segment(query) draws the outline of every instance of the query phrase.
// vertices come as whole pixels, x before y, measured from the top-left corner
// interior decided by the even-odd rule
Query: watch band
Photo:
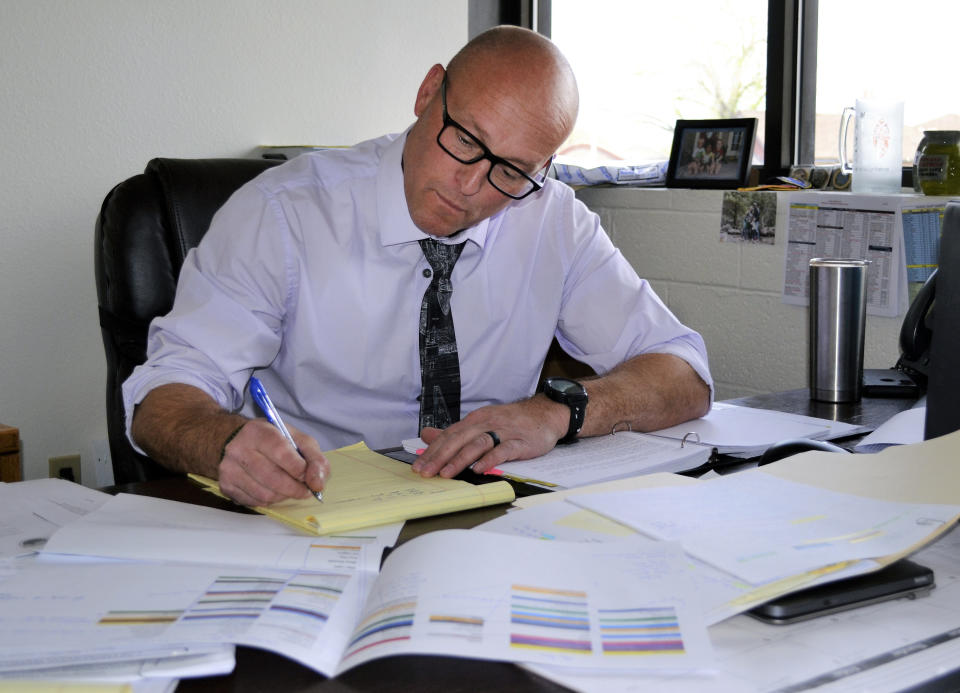
[[[567,444],[575,442],[579,433],[582,428],[585,415],[585,403],[578,404],[567,402],[567,404],[570,409],[570,422],[566,435],[557,442],[560,444]]]
[[[544,381],[543,391],[546,396],[553,401],[566,405],[570,411],[570,418],[567,432],[562,438],[558,440],[558,444],[566,444],[575,442],[585,420],[585,410],[588,399],[587,391],[579,382],[564,378],[549,378]]]

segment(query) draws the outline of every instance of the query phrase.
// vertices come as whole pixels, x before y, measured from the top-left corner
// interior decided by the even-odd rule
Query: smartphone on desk
[[[759,606],[747,612],[750,616],[772,624],[788,624],[892,599],[913,598],[924,595],[935,586],[933,570],[908,560],[902,559],[878,571],[843,579],[784,595]]]

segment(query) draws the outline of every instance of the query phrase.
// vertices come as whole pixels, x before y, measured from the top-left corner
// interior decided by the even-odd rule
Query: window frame
[[[764,146],[764,161],[760,175],[763,180],[786,174],[793,165],[814,161],[814,135],[816,104],[816,61],[818,0],[768,0],[767,71]],[[778,84],[782,87],[778,90],[770,87]]]

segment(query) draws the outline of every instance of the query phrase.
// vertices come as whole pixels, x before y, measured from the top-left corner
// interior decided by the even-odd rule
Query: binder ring
[[[699,434],[696,432],[688,432],[682,437],[680,447],[683,448],[688,438],[692,436],[697,437],[695,442],[699,443],[701,442]]]
[[[615,434],[620,426],[625,425],[626,427],[625,431],[632,432],[632,424],[628,421],[622,421],[617,423],[613,426],[611,431],[611,435],[615,435]]]

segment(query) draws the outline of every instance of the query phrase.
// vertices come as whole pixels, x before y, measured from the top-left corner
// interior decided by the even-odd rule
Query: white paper
[[[108,494],[90,489],[75,483],[59,479],[40,479],[13,483],[0,483],[0,557],[13,557],[31,554],[41,548],[49,537],[60,527],[71,522],[96,509],[110,498]]]
[[[500,533],[551,541],[588,542],[598,543],[621,540],[628,537],[653,543],[655,540],[643,537],[630,528],[594,512],[567,502],[540,504],[514,511],[477,526],[474,530]],[[832,570],[822,575],[811,574],[789,585],[777,584],[752,585],[737,577],[688,555],[682,569],[698,593],[704,621],[711,625],[747,610],[785,592],[876,569],[877,565],[874,561],[860,561],[842,570]]]
[[[898,554],[920,544],[946,524],[952,524],[960,514],[960,505],[940,505],[883,501],[820,489],[806,484],[787,481],[751,470],[681,488],[660,488],[576,497],[569,501],[602,514],[657,539],[681,542],[686,552],[722,570],[757,585],[849,560],[878,558]]]
[[[404,439],[401,444],[404,450],[408,453],[418,455],[422,453],[426,449],[427,445],[421,438],[417,437],[418,438]]]
[[[711,448],[689,443],[682,447],[678,441],[666,440],[642,434],[622,431],[615,434],[583,438],[570,445],[559,445],[543,456],[529,460],[505,462],[496,469],[507,477],[517,477],[530,483],[541,481],[565,488],[571,488],[644,474],[668,471],[674,472],[697,467],[710,459]]]
[[[405,544],[389,556],[369,596],[361,618],[343,657],[342,671],[378,656],[406,653],[432,653],[486,659],[548,663],[568,667],[605,670],[700,669],[710,664],[710,647],[694,591],[682,572],[683,555],[676,544],[624,541],[605,544],[565,544],[462,530],[448,530],[426,534]]]
[[[26,559],[17,562],[15,571],[0,583],[6,597],[0,615],[0,670],[17,671],[70,664],[139,660],[190,654],[193,647],[207,648],[211,644],[241,644],[273,650],[324,673],[331,674],[345,640],[355,622],[366,584],[361,573],[308,573],[233,566],[99,562],[67,563]]]
[[[54,665],[138,660],[190,653],[190,648],[214,643],[245,645],[273,650],[327,675],[374,657],[399,652],[441,654],[608,669],[698,669],[708,665],[710,649],[696,594],[685,578],[678,545],[626,541],[608,545],[564,544],[450,529],[420,537],[395,550],[378,579],[371,573],[284,571],[253,567],[157,563],[18,561],[0,583],[5,599],[0,615],[0,669],[25,671]],[[556,616],[546,600],[564,601],[587,616]],[[659,629],[650,635],[638,620],[659,617]],[[620,618],[633,618],[638,623],[623,638]],[[545,627],[541,620],[558,620],[564,628]],[[374,591],[361,616],[361,606],[372,585]],[[629,651],[610,654],[618,646]]]
[[[208,648],[197,647],[191,654],[160,658],[126,661],[111,663],[79,664],[16,672],[0,672],[0,681],[20,680],[41,681],[49,682],[58,681],[75,683],[88,682],[132,683],[156,679],[171,680],[185,678],[223,675],[232,672],[235,666],[235,648],[231,645],[213,645]]]
[[[120,494],[95,511],[61,528],[50,537],[43,549],[44,555],[63,554],[132,560],[169,561],[242,565],[298,570],[330,570],[334,571],[377,570],[385,541],[395,541],[400,525],[390,525],[381,537],[375,527],[349,536],[318,537],[301,534],[267,517],[243,514],[149,497]]]
[[[854,449],[857,453],[871,453],[878,452],[892,445],[900,445],[918,443],[922,442],[924,438],[926,407],[914,407],[914,408],[900,412],[889,419],[859,442]]]
[[[896,317],[906,305],[906,270],[904,260],[902,222],[900,210],[904,200],[899,196],[838,194],[806,191],[789,195],[788,232],[782,302],[797,305],[807,305],[809,293],[809,262],[813,257],[870,260],[867,272],[867,310],[868,314]]]
[[[743,691],[808,690],[884,693],[911,689],[943,672],[953,670],[960,659],[960,532],[955,530],[911,558],[935,571],[937,587],[925,597],[889,601],[787,626],[773,626],[742,615],[711,627],[709,631],[715,649],[716,675],[710,676],[632,674],[628,676],[574,674],[555,668],[528,665],[529,670],[572,689],[586,693],[641,693],[652,690],[664,693],[739,693]],[[946,633],[954,633],[950,639],[939,637]]]

